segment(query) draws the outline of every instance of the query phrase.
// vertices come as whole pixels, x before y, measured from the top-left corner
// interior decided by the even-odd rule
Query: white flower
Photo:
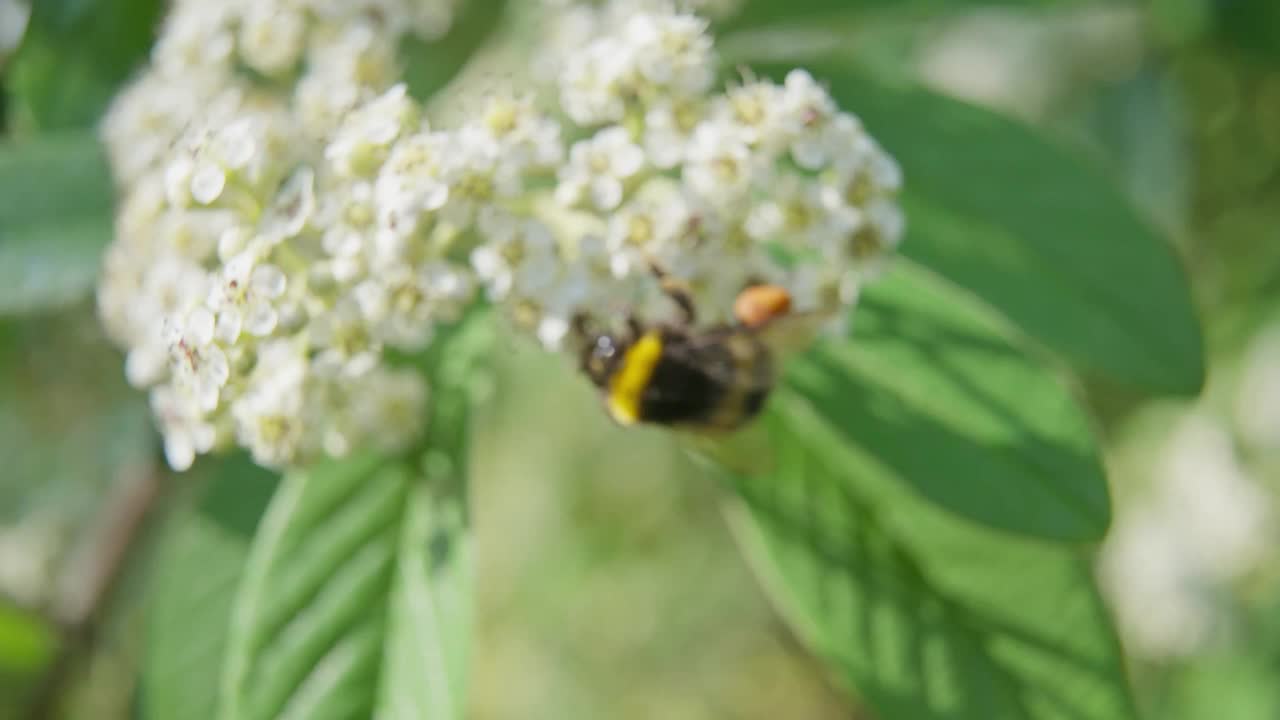
[[[744,199],[752,188],[764,182],[766,170],[761,158],[755,155],[747,142],[748,138],[738,125],[725,122],[708,121],[699,125],[693,136],[684,170],[684,179],[691,191],[700,199],[714,206],[725,207],[733,205]]]
[[[467,228],[475,219],[476,213],[495,202],[518,195],[521,189],[523,168],[516,157],[504,157],[501,146],[486,129],[474,126],[467,126],[450,134],[448,142],[449,151],[441,156],[440,173],[448,188],[448,203],[439,209],[442,219],[458,229]]]
[[[1258,450],[1274,450],[1280,447],[1280,327],[1273,326],[1259,334],[1246,351],[1235,402],[1235,419],[1244,440]]]
[[[161,329],[163,340],[170,349],[171,367],[176,382],[190,393],[201,411],[210,412],[217,409],[221,390],[230,377],[230,367],[226,356],[221,347],[214,343],[215,318],[207,308],[199,307],[183,316],[172,316],[166,319]]]
[[[791,154],[796,163],[806,169],[815,170],[825,166],[829,160],[833,147],[838,150],[840,144],[833,142],[830,133],[834,130],[839,140],[841,129],[832,122],[840,112],[827,91],[817,83],[809,73],[803,70],[794,70],[787,74],[780,102],[787,119],[788,128],[794,135],[791,145]]]
[[[263,252],[260,247],[254,246],[239,253],[225,264],[218,282],[210,292],[209,306],[217,315],[217,334],[224,343],[235,343],[243,330],[255,336],[267,336],[275,330],[279,317],[274,301],[283,296],[287,285],[287,277],[281,269],[273,264],[261,262]]]
[[[602,130],[589,139],[577,142],[570,149],[569,164],[560,173],[556,196],[562,204],[571,205],[579,203],[586,196],[597,210],[606,211],[614,209],[622,202],[625,192],[625,182],[643,169],[645,161],[644,153],[634,142],[623,127],[614,126]]]
[[[6,56],[16,48],[21,41],[30,15],[30,5],[19,0],[0,0],[0,57]]]
[[[373,336],[373,329],[357,301],[348,297],[338,301],[334,308],[314,318],[308,330],[308,339],[315,354],[313,360],[315,372],[320,375],[356,377],[371,371],[381,361],[381,345]]]
[[[301,167],[282,185],[264,214],[260,224],[261,237],[269,244],[273,245],[298,236],[308,226],[316,211],[315,173],[308,167]]]
[[[294,8],[285,3],[264,1],[250,4],[241,22],[239,33],[239,47],[241,59],[251,68],[266,75],[278,75],[292,70],[302,57],[306,45],[307,21],[301,8]]]
[[[467,270],[441,261],[433,261],[416,270],[406,265],[392,268],[363,282],[355,288],[355,298],[364,314],[374,326],[377,337],[387,344],[408,350],[421,350],[432,338],[436,323],[455,321],[474,294],[474,284]]]
[[[1113,530],[1100,564],[1101,584],[1111,598],[1122,631],[1131,645],[1144,656],[1156,658],[1185,657],[1202,647],[1214,626],[1216,613],[1211,590],[1182,556],[1186,548],[1170,519],[1153,512],[1143,512],[1126,519]]]
[[[346,116],[334,137],[325,150],[325,156],[339,176],[371,177],[383,163],[394,143],[408,133],[419,129],[420,118],[417,106],[407,95],[407,87],[402,83],[396,85],[379,97]]]
[[[277,340],[263,346],[245,392],[232,404],[231,415],[234,420],[237,438],[243,446],[249,449],[258,464],[276,469],[290,464],[302,450],[307,417],[303,414],[308,364],[296,344],[288,340]]]
[[[1122,632],[1149,658],[1185,657],[1202,648],[1212,629],[1226,618],[1219,598],[1226,587],[1262,566],[1273,552],[1276,536],[1275,513],[1268,493],[1241,467],[1230,436],[1217,420],[1198,410],[1179,420],[1166,441],[1167,446],[1154,470],[1153,485],[1141,505],[1121,514],[1104,549],[1100,568],[1102,582],[1118,612]]]
[[[442,161],[449,151],[448,137],[442,133],[423,133],[409,136],[397,143],[382,168],[375,185],[375,201],[382,225],[399,236],[415,232],[427,216],[443,207],[449,197],[450,189],[443,176]]]
[[[345,402],[340,411],[333,414],[332,420],[325,432],[323,441],[325,449],[331,455],[342,456],[359,447],[373,447],[388,452],[399,451],[414,441],[423,430],[427,413],[428,388],[421,375],[412,371],[379,369],[363,375],[357,380],[346,385],[344,395]]]
[[[621,121],[626,110],[626,100],[619,82],[631,68],[631,49],[628,45],[611,39],[592,42],[576,57],[566,62],[560,82],[562,106],[570,118],[582,127]]]
[[[240,8],[238,2],[175,3],[174,9],[168,16],[152,51],[152,61],[161,73],[179,77],[193,68],[211,68],[227,72],[234,56],[235,40],[232,28]]]
[[[677,97],[703,94],[710,88],[714,76],[715,60],[711,38],[707,34],[708,21],[693,15],[662,12],[648,13],[643,12],[633,15],[620,34],[633,46],[633,61],[638,72],[647,82],[662,88]]]
[[[164,384],[152,390],[150,396],[151,409],[158,421],[164,440],[164,450],[167,462],[175,471],[182,471],[191,467],[197,455],[208,453],[213,447],[217,438],[216,428],[208,421],[197,400],[182,389]]]
[[[558,124],[536,110],[531,95],[512,96],[497,95],[490,99],[480,118],[479,127],[490,135],[497,144],[503,161],[522,169],[540,169],[554,167],[562,160],[564,153]]]
[[[748,233],[758,241],[775,241],[799,251],[816,251],[832,258],[837,254],[832,251],[843,250],[845,241],[864,223],[860,210],[841,203],[832,203],[825,195],[823,186],[814,180],[789,173],[779,176],[772,186],[768,198],[756,206],[748,217],[746,227]]]
[[[543,223],[534,219],[518,219],[499,213],[486,213],[481,216],[479,225],[483,236],[489,240],[473,249],[470,258],[472,266],[491,300],[501,301],[514,291],[523,293],[542,285],[543,278],[552,273],[559,261],[556,243],[550,229]]]
[[[653,104],[645,116],[643,144],[650,163],[660,169],[669,169],[679,166],[687,160],[693,134],[704,115],[701,103],[691,100],[672,100]]]
[[[665,264],[680,265],[679,251],[670,247],[687,229],[690,219],[690,212],[679,192],[668,183],[652,183],[638,191],[636,199],[621,208],[609,218],[604,244],[611,257],[610,267],[616,277],[648,273],[650,262],[658,259],[671,260]]]
[[[439,326],[460,320],[481,287],[496,309],[550,348],[566,347],[579,320],[600,328],[631,312],[660,321],[678,311],[648,269],[655,262],[689,285],[702,322],[728,321],[733,300],[747,282],[765,279],[785,285],[799,305],[853,305],[857,288],[889,254],[902,232],[899,168],[808,75],[795,74],[783,85],[755,81],[724,94],[712,92],[715,52],[705,21],[662,0],[620,0],[574,11],[580,39],[546,54],[560,71],[558,101],[535,90],[492,90],[463,123],[426,128],[423,109],[398,82],[397,48],[407,33],[435,34],[450,22],[455,0],[228,0],[213,4],[178,0],[155,48],[152,66],[114,106],[103,129],[122,194],[115,240],[106,255],[99,299],[102,323],[126,352],[129,381],[156,390],[155,401],[172,465],[185,468],[200,453],[231,442],[249,449],[259,463],[279,468],[365,447],[403,448],[421,432],[425,387],[417,374],[390,370],[385,353],[427,348]],[[583,138],[565,152],[564,138]]]

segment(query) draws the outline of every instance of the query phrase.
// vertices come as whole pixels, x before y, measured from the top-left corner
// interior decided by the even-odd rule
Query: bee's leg
[[[586,312],[576,312],[571,319],[571,331],[580,339],[588,338],[596,334],[595,327],[592,319]]]
[[[696,321],[696,308],[688,286],[681,281],[671,276],[654,261],[650,259],[649,266],[651,271],[658,280],[662,291],[676,304],[680,311],[682,324],[693,325]]]
[[[626,320],[629,336],[629,342],[633,343],[639,339],[644,333],[644,326],[637,316],[633,314],[629,314]]]

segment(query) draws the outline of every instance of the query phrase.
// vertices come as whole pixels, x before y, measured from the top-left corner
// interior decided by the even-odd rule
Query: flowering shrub
[[[718,682],[703,669],[774,692],[774,662],[765,663],[733,633],[729,654],[686,630],[764,622],[766,598],[837,682],[819,693],[848,717],[841,688],[878,716],[908,719],[1131,720],[1137,716],[1114,623],[1095,582],[1096,568],[1137,658],[1198,657],[1214,644],[1225,603],[1205,596],[1252,587],[1266,564],[1276,516],[1257,478],[1273,392],[1264,352],[1243,380],[1235,419],[1251,449],[1235,448],[1220,413],[1195,415],[1174,434],[1154,493],[1133,513],[1124,505],[1097,569],[1081,552],[1102,541],[1113,519],[1093,378],[1165,395],[1197,395],[1205,378],[1202,337],[1177,257],[1106,172],[1047,132],[936,91],[973,91],[945,71],[914,21],[930,9],[845,0],[84,0],[33,4],[21,44],[0,79],[0,316],[67,312],[48,340],[43,315],[0,329],[16,393],[0,394],[0,451],[22,484],[54,468],[94,478],[144,476],[143,490],[104,504],[102,541],[69,648],[97,618],[117,566],[154,500],[178,488],[145,602],[149,637],[134,712],[152,718],[457,717],[492,711],[496,695],[520,717],[820,716],[804,703],[758,706],[736,688],[691,705],[609,670],[624,693],[596,677],[528,670],[562,666],[535,644],[590,643],[610,654],[676,640],[657,666],[699,693]],[[501,676],[500,692],[468,691],[473,617],[497,606],[526,609],[523,593],[475,580],[476,571],[546,577],[561,587],[536,604],[558,642],[482,643],[480,673]],[[645,572],[620,586],[625,622],[610,622],[585,578],[615,559],[557,524],[607,529],[609,547],[663,548],[683,574]],[[641,415],[631,394],[702,408],[717,401],[715,422],[735,427],[708,434],[610,427],[604,420]],[[950,9],[934,18],[976,45],[948,55],[1001,70],[1000,76],[1043,79],[1046,53],[1025,41],[1018,46],[1037,62],[1010,76],[1011,55],[987,46],[1039,19],[974,34]],[[97,347],[118,387],[98,393],[96,375],[65,382],[93,342],[75,306],[96,288],[100,325],[125,356]],[[789,311],[824,320],[823,334],[784,359],[765,348],[775,326],[755,325]],[[1047,15],[1106,45],[1138,30],[1138,13]],[[0,560],[46,542],[46,518],[22,533],[0,533]],[[750,605],[728,544],[735,542],[766,592]],[[31,463],[42,428],[69,429],[46,465]],[[44,558],[0,574],[0,592],[43,571]],[[555,681],[608,698],[598,707],[546,690]],[[699,361],[708,363],[697,393],[671,380]],[[1056,69],[1053,76],[1108,78],[1133,63],[1111,58],[1105,74]],[[510,469],[497,492],[483,492],[495,466]],[[606,391],[607,412],[589,402],[593,382]]]
[[[902,182],[899,167],[806,71],[793,71],[782,84],[748,78],[715,93],[716,59],[706,19],[661,5],[613,8],[621,22],[562,58],[553,107],[542,109],[530,94],[495,93],[473,120],[457,128],[433,128],[397,76],[390,48],[405,33],[437,34],[448,24],[446,3],[179,3],[162,31],[149,71],[116,102],[103,128],[118,179],[127,188],[98,298],[105,324],[128,352],[128,380],[150,391],[171,466],[185,470],[197,455],[237,442],[265,466],[284,467],[371,446],[394,450],[415,440],[429,391],[420,376],[384,363],[384,350],[422,351],[437,326],[454,323],[479,294],[552,350],[570,345],[574,317],[589,316],[606,326],[633,308],[650,321],[672,312],[648,266],[655,261],[689,286],[701,315],[708,321],[728,321],[734,296],[749,282],[763,280],[787,287],[798,310],[851,309],[860,287],[898,243],[904,224],[895,196]]]

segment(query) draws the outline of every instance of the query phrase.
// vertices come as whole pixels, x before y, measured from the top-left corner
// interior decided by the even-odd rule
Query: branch
[[[62,630],[62,640],[57,654],[35,686],[26,715],[27,720],[51,720],[57,716],[58,704],[82,657],[92,649],[96,635],[129,564],[129,559],[165,484],[165,475],[159,462],[152,462],[145,466],[125,469],[99,515],[96,529],[87,550],[87,580],[74,592],[63,598],[54,614]]]

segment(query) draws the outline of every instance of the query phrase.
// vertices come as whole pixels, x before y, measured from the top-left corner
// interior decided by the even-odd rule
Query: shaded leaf
[[[799,0],[780,2],[773,0],[746,0],[740,10],[721,23],[722,30],[727,31],[748,28],[784,26],[796,21],[809,22],[819,17],[829,21],[837,18],[855,21],[862,15],[879,13],[888,10],[921,13],[983,8],[992,6],[1029,7],[1081,6],[1096,0]]]
[[[865,699],[877,716],[902,720],[997,718],[1004,720],[1121,720],[1135,717],[1119,650],[1085,558],[1076,550],[986,529],[949,514],[909,493],[873,449],[853,443],[843,421],[859,413],[852,405],[838,414],[788,387],[777,392],[766,419],[777,455],[773,473],[736,479],[741,498],[733,506],[731,521],[750,561],[783,614],[843,684]],[[939,473],[952,469],[940,462]]]
[[[43,131],[87,127],[94,124],[119,87],[145,59],[152,42],[163,3],[159,0],[40,0],[32,4],[32,13],[23,42],[7,66],[7,86],[12,96],[15,114],[22,120]]]
[[[904,262],[868,290],[855,313],[853,341],[830,342],[790,364],[786,384],[790,392],[803,397],[835,429],[850,451],[874,458],[879,475],[955,513],[995,528],[1056,540],[1085,542],[1103,537],[1111,519],[1108,489],[1089,421],[1059,378],[1020,349],[978,303]]]
[[[1043,138],[1032,129],[988,111],[926,91],[884,85],[830,63],[811,65],[814,75],[828,82],[841,106],[858,114],[872,133],[902,164],[907,182],[903,200],[909,230],[900,252],[973,292],[1007,316],[1025,332],[1082,367],[1149,390],[1192,394],[1199,390],[1204,376],[1202,339],[1184,274],[1169,245],[1140,217],[1106,175],[1068,149]],[[757,68],[780,77],[786,68]]]
[[[460,5],[452,26],[447,34],[440,39],[428,42],[409,36],[402,43],[401,54],[406,66],[404,78],[412,95],[424,102],[451,81],[499,27],[506,11],[507,0],[472,0]]]
[[[257,467],[244,456],[220,462],[220,467],[207,479],[197,504],[174,517],[160,549],[148,618],[148,641],[141,682],[141,702],[146,717],[156,719],[211,720],[215,717],[220,671],[223,661],[233,599],[242,577],[254,531],[278,482],[274,475]]]
[[[372,456],[323,465],[286,476],[271,504],[255,538],[243,581],[233,609],[222,683],[220,717],[232,720],[291,718],[371,717],[386,630],[386,611],[409,484],[407,471]]]
[[[100,147],[89,132],[45,136],[21,142],[0,143],[0,315],[24,313],[65,306],[84,298],[94,285],[99,267],[99,254],[111,238],[113,193],[110,176]]]

